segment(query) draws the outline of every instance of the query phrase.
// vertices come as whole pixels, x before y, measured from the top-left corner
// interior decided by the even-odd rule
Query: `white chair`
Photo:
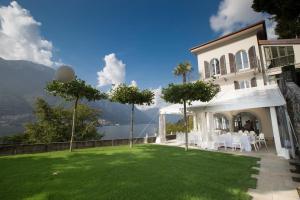
[[[239,129],[238,134],[242,135],[244,133],[242,132],[244,131],[240,130]]]
[[[247,129],[246,131],[245,129],[244,134],[249,135],[249,131]]]
[[[258,151],[259,147],[258,148],[258,143],[256,139],[255,135],[251,135],[249,136],[250,142],[250,144],[254,146],[255,151]]]
[[[236,150],[237,147],[239,147],[241,152],[242,152],[242,144],[240,138],[240,136],[233,136],[232,143],[233,150]]]
[[[250,131],[249,135],[254,136],[257,134],[253,131]]]
[[[217,144],[217,148],[219,149],[219,147],[224,146],[225,150],[227,150],[226,142],[224,138],[220,136],[213,134],[212,136],[213,144],[214,148]]]
[[[257,141],[259,144],[260,147],[262,142],[263,143],[264,143],[265,146],[267,151],[268,151],[268,149],[265,138],[264,133],[260,133],[258,137]]]

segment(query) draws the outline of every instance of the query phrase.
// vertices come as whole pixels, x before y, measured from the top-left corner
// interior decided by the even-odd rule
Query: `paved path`
[[[259,174],[253,177],[257,178],[257,189],[249,189],[249,193],[253,198],[253,200],[295,200],[299,199],[299,197],[296,188],[300,186],[300,184],[292,181],[292,176],[299,176],[290,172],[290,170],[294,166],[289,165],[289,161],[285,159],[277,157],[274,153],[263,153],[257,156],[261,158],[260,165]]]

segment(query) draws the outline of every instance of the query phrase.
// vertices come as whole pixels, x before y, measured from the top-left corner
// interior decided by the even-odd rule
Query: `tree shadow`
[[[250,176],[258,172],[251,167],[255,166],[258,159],[251,157],[239,156],[221,153],[193,150],[186,152],[182,148],[153,145],[138,145],[131,149],[125,146],[119,147],[106,147],[77,150],[71,153],[65,151],[37,154],[0,157],[0,164],[1,168],[0,193],[3,199],[119,199],[165,199],[176,199],[180,200],[189,199],[213,200],[224,199],[251,199],[247,192],[247,188],[254,188],[257,181]]]

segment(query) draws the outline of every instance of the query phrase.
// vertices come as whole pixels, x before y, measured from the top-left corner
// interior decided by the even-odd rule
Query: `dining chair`
[[[237,147],[239,147],[241,152],[242,152],[242,145],[241,140],[239,136],[233,136],[232,143],[233,150],[236,150]]]
[[[250,142],[250,144],[254,146],[255,151],[258,151],[259,147],[258,148],[258,143],[256,139],[255,135],[251,135],[249,136]]]
[[[258,137],[258,140],[257,141],[261,147],[261,143],[264,143],[265,146],[267,151],[268,151],[267,143],[266,142],[264,133],[260,133]]]

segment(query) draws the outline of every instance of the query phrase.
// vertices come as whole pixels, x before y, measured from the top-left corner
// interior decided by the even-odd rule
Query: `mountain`
[[[44,98],[52,105],[64,102],[59,98],[47,95],[46,91],[44,90],[46,83],[52,80],[56,71],[49,67],[28,61],[20,60],[5,60],[0,57],[0,136],[18,133],[23,131],[23,124],[34,120],[33,109],[35,100],[38,96]],[[102,113],[101,118],[114,123],[124,124],[128,124],[130,119],[130,106],[114,103],[106,100],[104,101],[98,101],[89,103],[92,107],[101,109]],[[136,123],[149,123],[151,120],[147,114],[137,109],[136,108],[135,117]]]

